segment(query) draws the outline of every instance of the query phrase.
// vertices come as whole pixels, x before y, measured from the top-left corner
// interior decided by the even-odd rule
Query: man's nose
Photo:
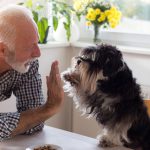
[[[41,55],[41,53],[38,45],[36,45],[33,51],[32,56],[32,57],[36,58],[34,57],[40,57]]]

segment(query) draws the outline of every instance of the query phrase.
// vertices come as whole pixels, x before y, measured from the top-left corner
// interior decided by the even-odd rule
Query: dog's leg
[[[120,139],[120,135],[118,134],[112,134],[114,133],[107,131],[109,130],[104,129],[102,135],[101,133],[98,137],[99,141],[99,146],[102,147],[109,147],[122,146],[123,145]]]

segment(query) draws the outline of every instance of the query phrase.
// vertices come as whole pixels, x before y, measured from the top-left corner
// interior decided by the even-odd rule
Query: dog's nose
[[[81,60],[77,60],[77,61],[78,66],[81,62]]]

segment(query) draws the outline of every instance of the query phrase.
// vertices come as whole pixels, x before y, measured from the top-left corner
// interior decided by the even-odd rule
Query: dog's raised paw
[[[73,86],[79,84],[79,80],[77,75],[75,74],[64,74],[63,77],[66,81],[71,82],[69,83]]]
[[[99,142],[99,146],[104,148],[105,147],[114,147],[115,145],[111,142],[105,139],[101,139]]]
[[[63,77],[66,81],[71,81],[71,75],[69,74],[64,74]]]

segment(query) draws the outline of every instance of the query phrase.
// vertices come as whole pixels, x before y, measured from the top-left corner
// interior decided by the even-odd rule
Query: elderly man
[[[58,62],[56,61],[53,62],[51,68],[50,75],[46,77],[47,81],[48,94],[46,103],[44,100],[41,87],[41,78],[38,72],[38,67],[39,67],[37,58],[40,56],[40,50],[38,46],[38,34],[37,27],[34,21],[31,16],[30,12],[25,7],[15,5],[6,7],[0,10],[0,101],[4,101],[10,97],[12,93],[16,96],[17,104],[17,112],[0,113],[0,142],[4,139],[9,138],[16,135],[25,133],[26,134],[31,134],[37,131],[40,131],[43,127],[43,122],[58,112],[63,102],[64,97],[64,93],[61,85],[61,81],[58,66]]]

